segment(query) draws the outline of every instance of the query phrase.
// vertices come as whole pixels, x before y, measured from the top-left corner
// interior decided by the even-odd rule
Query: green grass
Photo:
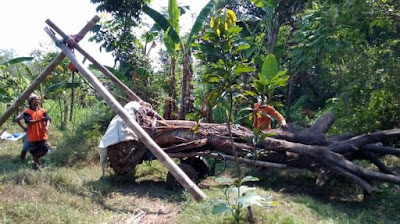
[[[74,130],[61,131],[53,128],[50,137],[50,143],[58,150],[43,157],[44,169],[37,171],[32,169],[32,158],[28,156],[27,161],[22,163],[17,159],[22,146],[22,141],[14,142],[0,142],[0,223],[118,223],[131,222],[137,214],[145,214],[141,223],[232,223],[232,215],[212,215],[208,201],[223,198],[222,188],[217,185],[213,177],[208,177],[199,185],[209,199],[198,203],[186,192],[169,190],[165,182],[168,170],[157,160],[138,165],[135,173],[127,176],[115,176],[110,168],[106,169],[104,177],[98,163],[97,142],[105,128],[98,121],[98,110],[94,109],[77,117],[84,125],[76,125]],[[272,194],[272,200],[279,202],[277,206],[267,208],[253,207],[256,223],[287,224],[332,223],[397,223],[400,218],[400,187],[390,184],[374,183],[378,190],[368,200],[362,200],[362,190],[342,177],[333,176],[321,188],[315,185],[316,175],[310,172],[294,169],[247,169],[246,174],[258,177],[260,181],[254,183],[260,196]],[[225,171],[223,164],[218,164],[216,173],[231,176],[235,168],[229,163]],[[388,157],[385,161],[390,167],[399,164],[399,158]],[[4,126],[10,132],[19,132],[19,128],[8,121]]]
[[[138,166],[135,174],[127,177],[114,176],[108,168],[104,178],[98,164],[86,161],[64,167],[54,164],[53,157],[47,157],[44,169],[37,171],[32,170],[30,162],[22,163],[16,161],[22,142],[11,143],[1,142],[0,159],[1,176],[0,181],[0,223],[119,223],[128,220],[141,211],[146,211],[146,220],[149,216],[156,223],[163,223],[159,220],[166,220],[170,223],[231,223],[232,219],[229,214],[223,215],[211,215],[211,207],[207,207],[207,201],[201,202],[194,201],[190,195],[178,191],[174,192],[169,190],[164,182],[167,171],[158,161],[154,161],[150,164],[146,162]],[[252,172],[250,168],[247,173],[259,177],[260,181],[255,184],[260,195],[272,194],[273,200],[279,202],[278,206],[265,209],[254,206],[254,211],[257,223],[280,223],[284,224],[319,223],[396,223],[400,218],[398,211],[400,204],[400,187],[387,184],[378,185],[379,191],[366,201],[360,200],[361,190],[339,178],[332,180],[323,187],[316,187],[314,183],[315,179],[311,173],[297,170],[256,170]],[[224,197],[221,188],[215,185],[214,177],[209,177],[200,185],[210,200]],[[224,175],[228,175],[232,165],[229,165]]]

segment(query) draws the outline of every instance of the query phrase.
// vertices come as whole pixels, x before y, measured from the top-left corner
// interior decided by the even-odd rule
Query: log
[[[400,149],[381,146],[377,146],[368,144],[388,138],[398,137],[400,129],[396,129],[383,131],[379,131],[365,135],[356,136],[349,139],[346,136],[342,141],[338,139],[334,141],[328,140],[325,135],[323,138],[314,138],[316,141],[309,144],[301,143],[305,141],[298,138],[301,136],[309,136],[316,132],[316,130],[326,131],[326,128],[315,128],[311,127],[312,131],[308,130],[302,130],[298,132],[292,129],[279,129],[270,131],[278,133],[259,142],[254,146],[252,142],[253,136],[252,132],[248,129],[240,126],[237,128],[231,126],[237,150],[239,155],[244,156],[257,150],[262,156],[257,158],[257,162],[277,163],[300,168],[306,168],[312,170],[327,169],[344,176],[364,188],[366,192],[372,192],[375,188],[370,184],[372,180],[388,182],[400,185],[400,177],[383,164],[376,156],[359,153],[363,150],[352,151],[351,149],[355,146],[361,149],[372,147],[382,153],[397,153]],[[192,144],[193,148],[189,147],[179,151],[179,153],[169,153],[171,157],[178,158],[200,156],[221,155],[216,152],[223,153],[225,158],[232,158],[231,148],[232,144],[229,142],[226,124],[219,124],[199,123],[191,121],[169,120],[158,121],[156,129],[152,137],[159,143],[164,145],[165,149],[169,147],[174,148],[176,143],[181,146],[185,146],[185,143]],[[371,170],[351,162],[355,158],[369,160],[379,168],[381,172]],[[196,147],[193,141],[198,142],[202,139],[206,139],[200,147]],[[246,163],[262,167],[262,163],[255,163],[252,159]],[[150,127],[145,122],[140,124],[149,131]],[[343,154],[334,151],[336,149],[344,149]],[[192,129],[198,124],[196,134]],[[285,139],[278,139],[281,135]],[[239,162],[246,161],[241,158]]]
[[[390,147],[373,145],[369,143],[399,136],[400,129],[381,131],[349,138],[338,138],[334,141],[327,140],[326,136],[315,138],[308,144],[298,136],[312,136],[317,130],[326,131],[326,128],[315,128],[311,131],[307,130],[295,130],[291,124],[291,128],[271,130],[279,134],[268,137],[253,146],[253,132],[242,126],[237,127],[232,124],[231,128],[235,146],[239,155],[243,157],[254,154],[258,156],[256,161],[249,159],[240,158],[238,162],[261,167],[272,167],[277,168],[290,167],[305,168],[312,171],[325,170],[330,170],[343,176],[364,188],[369,193],[375,189],[372,185],[372,181],[382,181],[400,185],[400,177],[388,167],[381,162],[378,157],[371,154],[363,154],[365,148],[365,152],[369,153],[368,148],[373,148],[378,151],[377,155],[396,154],[400,149]],[[232,157],[232,144],[225,124],[198,123],[193,121],[171,120],[158,120],[155,125],[151,121],[151,117],[145,118],[139,123],[148,133],[152,133],[152,138],[166,150],[175,150],[179,152],[167,154],[173,158],[180,158],[200,156],[218,157],[222,154],[227,161]],[[369,160],[377,166],[381,172],[368,169],[352,162],[356,159]],[[333,151],[336,149],[344,149],[343,154]],[[350,150],[356,145],[359,150]],[[285,139],[279,139],[280,135]]]
[[[168,153],[174,153],[190,149],[194,149],[203,147],[207,143],[207,139],[203,139],[199,140],[191,141],[189,142],[180,144],[171,146],[166,148],[164,148],[162,149]]]
[[[128,127],[132,129],[138,137],[141,142],[151,151],[170,172],[183,187],[197,200],[201,200],[207,197],[175,163],[154,141],[134,119],[129,116],[129,115],[119,103],[94,75],[79,62],[69,47],[64,44],[58,45],[64,53],[71,61],[74,65],[80,72],[92,85],[95,89],[113,110],[117,114],[124,120]],[[57,42],[57,39],[54,35],[49,29],[44,29],[54,42]]]
[[[341,154],[349,152],[353,152],[360,149],[360,147],[365,145],[379,142],[383,139],[389,137],[395,138],[399,138],[400,136],[400,129],[395,129],[393,130],[379,131],[372,133],[365,134],[351,138],[347,140],[332,144],[328,147],[334,152],[341,153]]]
[[[239,163],[257,167],[272,168],[286,168],[287,166],[286,164],[274,163],[249,159],[239,158]],[[209,155],[205,155],[207,156],[215,158],[220,158],[221,156],[225,159],[227,160],[234,161],[235,159],[233,156],[217,154],[218,153],[210,153]]]
[[[379,160],[377,156],[373,153],[372,152],[362,151],[361,153],[373,163],[377,166],[380,171],[384,173],[394,175],[398,175],[398,174],[387,167],[384,163]]]
[[[349,134],[337,136],[329,139],[325,135],[336,118],[330,113],[321,116],[311,128],[301,130],[290,123],[288,128],[271,130],[275,134],[253,145],[254,134],[248,129],[241,126],[237,127],[233,125],[229,127],[225,124],[219,124],[199,123],[191,121],[172,120],[163,120],[159,117],[154,123],[154,111],[149,107],[143,109],[147,111],[138,123],[120,111],[121,107],[104,87],[96,83],[96,78],[75,60],[73,55],[69,55],[69,48],[63,44],[61,48],[68,56],[75,65],[109,104],[124,120],[131,129],[138,132],[139,138],[170,171],[175,169],[173,165],[169,164],[170,156],[174,158],[181,158],[199,156],[220,157],[222,153],[225,160],[234,160],[233,153],[243,157],[252,154],[259,155],[256,160],[241,158],[237,162],[260,167],[282,168],[291,166],[313,170],[331,170],[345,177],[364,188],[366,192],[371,193],[374,189],[372,181],[382,181],[400,185],[400,177],[392,170],[379,160],[378,156],[388,154],[399,155],[400,149],[384,146],[371,145],[387,138],[398,138],[400,134],[400,129],[386,130],[353,137]],[[176,171],[176,176],[171,172],[180,183],[197,199],[205,198],[202,193],[186,182],[184,177],[180,177],[180,171]],[[369,160],[378,167],[381,172],[368,169],[353,162],[354,159],[362,159]],[[142,159],[145,151],[143,149],[134,152],[133,167]],[[232,139],[230,139],[228,129],[232,129]],[[88,54],[78,45],[74,45],[84,53]],[[128,161],[126,155],[121,161]],[[232,153],[232,147],[237,149]],[[152,139],[147,135],[151,134]]]
[[[400,149],[399,149],[392,147],[388,147],[376,145],[370,144],[368,145],[362,146],[360,149],[363,151],[374,152],[372,153],[381,154],[385,154],[394,155],[400,157]]]
[[[64,53],[59,53],[53,60],[32,82],[25,91],[21,93],[21,94],[17,99],[3,114],[0,118],[0,128],[8,118],[17,110],[35,89],[37,89],[40,84],[55,68],[65,57]],[[94,16],[82,29],[77,35],[77,41],[80,41],[94,26],[100,19],[98,16]]]

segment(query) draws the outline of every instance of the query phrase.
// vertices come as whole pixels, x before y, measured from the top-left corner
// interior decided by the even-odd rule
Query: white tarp
[[[25,132],[17,133],[15,133],[11,134],[5,131],[1,134],[0,139],[7,141],[16,141],[24,137],[26,134]]]
[[[106,132],[100,142],[99,146],[100,161],[103,166],[106,160],[107,151],[107,147],[116,144],[120,142],[132,140],[138,140],[136,135],[125,123],[117,114],[111,121],[108,127]],[[131,118],[136,119],[135,115],[135,111],[139,110],[141,106],[137,101],[132,101],[124,106],[124,108]]]

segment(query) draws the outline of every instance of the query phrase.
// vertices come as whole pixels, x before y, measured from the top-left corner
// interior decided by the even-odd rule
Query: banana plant
[[[192,99],[193,87],[191,84],[193,77],[193,73],[191,55],[191,45],[193,41],[193,37],[197,35],[203,26],[204,21],[205,21],[213,8],[215,4],[215,0],[210,0],[201,11],[198,17],[197,17],[189,35],[186,40],[182,40],[179,36],[179,18],[180,12],[175,0],[169,0],[169,8],[168,6],[169,19],[165,18],[162,14],[147,6],[143,6],[143,11],[152,18],[159,27],[165,32],[166,36],[164,43],[171,57],[170,78],[171,79],[170,83],[172,88],[176,85],[175,73],[175,67],[177,51],[181,49],[183,56],[183,74],[182,83],[181,106],[179,114],[179,119],[185,119],[186,115],[193,110],[193,103]],[[178,94],[174,93],[169,96],[174,100]]]
[[[271,99],[275,90],[280,87],[284,87],[286,84],[289,77],[286,75],[286,71],[284,70],[279,71],[278,63],[276,57],[272,54],[268,54],[265,58],[262,66],[261,71],[258,75],[257,79],[253,78],[253,83],[258,96],[262,96],[263,99],[268,98],[266,99]]]
[[[0,82],[0,101],[7,102],[13,98],[18,93],[23,91],[27,87],[30,82],[30,78],[33,76],[31,71],[27,65],[22,62],[28,62],[33,60],[33,57],[17,57],[4,62],[0,64],[0,76],[5,82]],[[25,74],[17,68],[17,72],[13,75],[6,71],[2,72],[13,65],[17,65],[21,67],[27,74],[27,76],[23,75]]]

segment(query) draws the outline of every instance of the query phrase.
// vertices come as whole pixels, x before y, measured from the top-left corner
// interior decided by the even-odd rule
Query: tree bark
[[[175,100],[177,99],[176,80],[175,71],[176,73],[176,57],[172,55],[171,60],[169,74],[169,86],[170,88],[169,92],[168,97],[166,101],[164,112],[164,116],[163,117],[168,120],[175,119],[177,118],[177,110]]]
[[[349,134],[339,138],[329,139],[325,134],[333,123],[335,119],[333,115],[329,113],[322,116],[308,129],[300,129],[290,123],[286,129],[277,129],[269,131],[271,135],[253,145],[253,133],[245,127],[231,125],[233,143],[231,139],[226,124],[198,123],[193,121],[171,120],[157,120],[155,127],[150,119],[142,119],[141,125],[146,132],[151,133],[154,140],[171,158],[181,158],[199,156],[218,157],[227,160],[234,160],[232,148],[235,148],[239,157],[238,162],[251,166],[283,168],[288,167],[304,168],[312,171],[329,170],[343,176],[364,188],[366,192],[371,193],[374,189],[371,181],[381,181],[400,185],[400,177],[380,160],[379,156],[390,154],[399,156],[400,149],[375,144],[387,138],[400,138],[400,129],[379,131],[349,138]],[[370,169],[354,163],[353,160],[366,160],[376,165],[380,171]],[[144,115],[149,108],[142,107]],[[256,159],[250,159],[257,155]]]
[[[184,54],[183,71],[182,87],[181,106],[179,115],[179,119],[184,120],[187,114],[193,112],[193,111],[194,105],[193,107],[194,100],[192,94],[193,90],[193,86],[191,83],[193,76],[192,62],[190,50]]]

